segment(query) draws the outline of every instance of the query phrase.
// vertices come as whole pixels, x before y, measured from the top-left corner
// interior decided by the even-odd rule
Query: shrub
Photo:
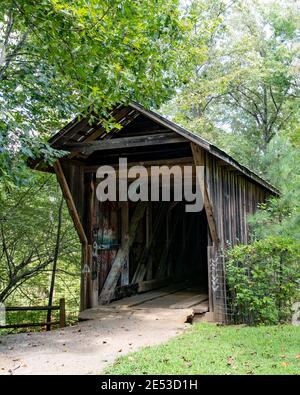
[[[292,305],[300,295],[299,290],[300,275],[299,254],[299,245],[292,239],[276,236],[272,236],[265,239],[256,241],[249,245],[239,245],[229,250],[226,255],[226,275],[227,285],[230,297],[229,307],[232,311],[235,318],[236,322],[245,322],[249,324],[274,324],[290,320],[292,313]]]

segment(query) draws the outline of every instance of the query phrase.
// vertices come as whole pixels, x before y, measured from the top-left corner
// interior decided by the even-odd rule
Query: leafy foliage
[[[206,62],[195,69],[188,84],[180,90],[175,98],[161,109],[178,122],[200,134],[224,149],[238,160],[259,173],[280,189],[281,194],[280,198],[272,198],[260,207],[256,214],[248,219],[253,243],[249,246],[238,246],[228,251],[229,257],[228,272],[230,289],[235,295],[235,308],[240,310],[243,315],[249,314],[249,321],[254,323],[267,322],[275,322],[288,317],[289,302],[293,295],[294,280],[298,278],[299,266],[299,257],[295,252],[300,249],[300,234],[299,119],[299,10],[293,0],[264,2],[248,0],[230,3],[209,1],[204,5],[209,15],[217,13],[219,18],[218,28],[212,31],[211,38],[209,42]],[[280,280],[289,288],[290,295],[279,287]],[[279,303],[281,297],[276,291],[276,285],[286,300]],[[284,270],[279,276],[278,272],[282,262]],[[289,272],[293,273],[290,284],[287,276]],[[269,288],[270,282],[275,287]]]
[[[87,2],[83,0],[44,0],[40,1],[26,0],[8,0],[0,3],[0,142],[1,148],[0,175],[3,180],[15,175],[14,182],[24,179],[24,174],[20,177],[18,173],[26,158],[43,157],[48,160],[57,153],[44,144],[45,139],[56,129],[77,113],[84,113],[89,109],[105,120],[108,130],[112,125],[112,120],[106,118],[108,109],[117,103],[133,99],[148,106],[158,105],[171,96],[175,87],[185,81],[194,62],[201,63],[205,54],[204,36],[190,42],[190,34],[193,24],[188,12],[183,15],[179,10],[179,0],[136,1],[126,0],[95,0]],[[187,50],[192,43],[194,47],[191,51]]]
[[[49,281],[48,275],[53,261],[59,194],[53,180],[45,180],[43,176],[36,176],[27,169],[26,161],[39,157],[50,163],[62,154],[50,148],[45,142],[50,135],[77,113],[86,115],[87,110],[103,120],[108,131],[114,124],[108,116],[108,110],[117,103],[129,100],[135,100],[149,107],[159,105],[173,93],[175,88],[186,82],[194,63],[199,64],[205,59],[206,41],[213,23],[208,23],[201,28],[201,34],[196,37],[191,33],[196,21],[188,8],[180,8],[178,0],[134,1],[128,0],[104,1],[66,0],[8,0],[0,4],[0,201],[1,250],[0,261],[0,300],[12,301],[27,299],[32,303],[45,300],[48,291]],[[75,296],[78,291],[79,273],[77,247],[69,218],[64,207],[63,220],[63,237],[60,241],[60,258],[57,273],[59,279],[56,292],[67,282],[76,278]]]
[[[221,22],[218,29],[214,30],[209,45],[207,61],[197,68],[189,82],[171,103],[163,108],[164,112],[169,113],[176,121],[193,130],[222,147],[240,161],[255,170],[263,172],[261,165],[266,149],[272,138],[284,132],[290,125],[298,123],[299,90],[299,69],[298,65],[299,47],[297,40],[299,29],[299,14],[293,1],[274,1],[268,3],[249,1],[238,1],[227,7],[218,1]],[[211,12],[215,12],[215,2],[208,2]]]
[[[227,281],[232,300],[231,308],[239,321],[254,324],[274,324],[291,319],[291,312],[292,303],[296,301],[296,297],[300,297],[300,261],[299,246],[293,240],[282,237],[271,237],[256,241],[250,245],[240,245],[228,251],[226,273]]]
[[[278,198],[272,198],[264,204],[260,205],[260,210],[254,215],[250,217],[248,222],[252,230],[254,239],[262,239],[273,235],[282,236],[286,236],[293,240],[300,245],[300,166],[299,147],[292,144],[285,136],[274,138],[269,145],[264,160],[265,171],[269,179],[281,190],[281,196]]]
[[[36,303],[40,300],[46,298],[49,285],[49,273],[54,260],[55,250],[57,246],[57,237],[58,209],[61,198],[57,185],[53,176],[39,175],[32,180],[29,186],[22,188],[14,188],[5,201],[1,206],[0,217],[1,250],[0,259],[0,301],[4,302],[19,290],[23,296],[28,294],[28,301]],[[63,264],[66,272],[72,273],[73,269],[79,279],[80,270],[77,237],[65,207],[62,214],[62,230],[58,241],[59,261],[58,265],[59,269],[64,269],[59,265]],[[33,288],[33,280],[39,275],[38,281]]]

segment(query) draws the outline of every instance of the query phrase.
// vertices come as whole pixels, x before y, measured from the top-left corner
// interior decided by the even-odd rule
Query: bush
[[[226,273],[227,285],[230,296],[230,306],[236,321],[251,324],[274,324],[291,320],[292,310],[292,305],[300,295],[299,290],[300,273],[299,260],[299,245],[292,239],[277,236],[268,238],[256,241],[249,245],[239,245],[231,249],[227,253],[226,266]]]

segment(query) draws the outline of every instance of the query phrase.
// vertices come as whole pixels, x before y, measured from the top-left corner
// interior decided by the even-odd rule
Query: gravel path
[[[0,336],[0,375],[7,374],[13,375],[48,374],[72,374],[79,375],[100,374],[107,365],[112,364],[117,357],[136,350],[142,347],[158,344],[166,341],[170,338],[179,334],[190,325],[184,322],[190,314],[191,310],[149,309],[141,309],[117,310],[108,308],[91,310],[88,315],[93,319],[81,322],[74,326],[46,333],[26,333],[4,336]]]

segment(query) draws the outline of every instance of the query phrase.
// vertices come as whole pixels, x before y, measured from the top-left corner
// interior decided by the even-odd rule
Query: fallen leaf
[[[297,354],[299,355],[295,355],[297,356],[294,358],[299,359],[300,359],[300,354]]]
[[[283,362],[280,364],[284,367],[286,367],[290,364],[287,362]]]

